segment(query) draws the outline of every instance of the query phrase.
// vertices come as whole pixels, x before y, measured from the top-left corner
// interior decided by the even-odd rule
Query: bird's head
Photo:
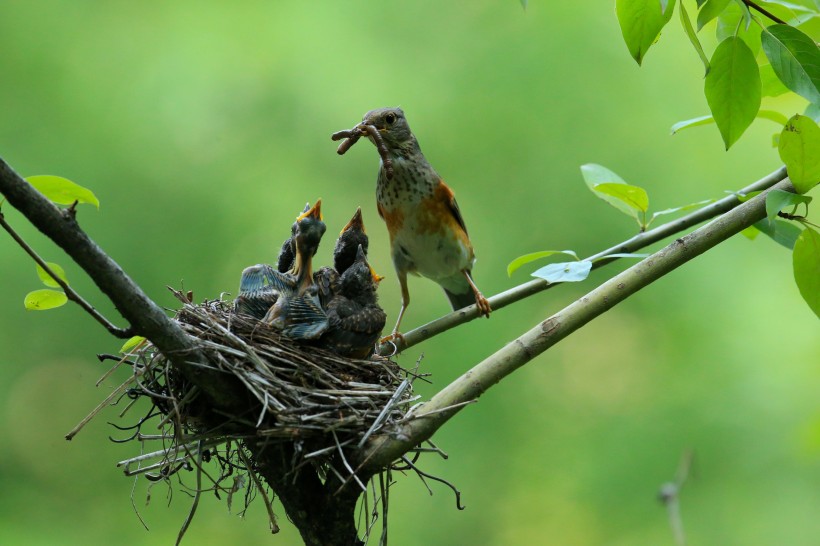
[[[410,146],[415,142],[415,138],[410,129],[404,113],[402,109],[396,107],[394,108],[384,108],[372,110],[366,113],[363,118],[361,125],[370,125],[376,128],[385,144],[388,148],[393,150]],[[374,144],[372,136],[367,136]]]
[[[296,218],[296,231],[294,237],[296,248],[296,261],[293,272],[298,274],[315,254],[317,250],[322,237],[326,230],[326,224],[322,221],[321,206],[321,199],[316,201],[315,205]]]

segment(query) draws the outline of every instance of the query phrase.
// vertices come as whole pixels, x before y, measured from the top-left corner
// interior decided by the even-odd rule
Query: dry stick
[[[242,411],[244,407],[242,395],[234,385],[229,385],[198,369],[197,364],[205,364],[208,360],[200,351],[195,340],[186,334],[177,323],[167,316],[122,269],[113,259],[109,256],[81,229],[72,215],[59,209],[21,177],[0,157],[0,193],[37,228],[59,246],[85,271],[98,287],[114,304],[136,333],[147,338],[194,384],[200,387],[216,406],[225,410]]]
[[[595,269],[617,260],[617,257],[604,258],[614,253],[632,253],[702,222],[729,211],[740,204],[737,195],[745,195],[752,192],[764,190],[786,178],[785,166],[733,194],[675,220],[638,234],[625,241],[584,259],[594,262],[591,268]],[[406,333],[400,338],[381,345],[379,352],[383,355],[390,355],[408,348],[480,316],[475,305],[470,306],[450,313]],[[490,306],[496,311],[518,301],[563,283],[548,283],[541,279],[534,279],[493,296],[489,298]]]
[[[277,534],[280,530],[272,505],[272,501],[268,496],[264,489],[263,485],[254,471],[251,463],[245,455],[242,446],[239,446],[237,450],[239,457],[247,469],[248,473],[257,489],[262,496],[268,514],[270,527],[272,534]]]
[[[642,261],[610,279],[562,310],[542,322],[475,366],[435,395],[429,402],[418,407],[415,417],[391,434],[374,437],[359,455],[360,467],[374,471],[387,465],[415,446],[426,440],[462,408],[457,405],[476,399],[493,385],[609,309],[668,273],[765,217],[765,197],[771,189],[794,191],[791,182],[787,179],[693,232],[680,238]]]
[[[113,335],[120,338],[126,339],[133,336],[132,328],[119,328],[109,321],[102,315],[89,303],[75,291],[49,267],[47,263],[26,243],[6,221],[2,212],[0,212],[0,224],[23,249],[64,291],[68,299],[76,303],[87,312]]]

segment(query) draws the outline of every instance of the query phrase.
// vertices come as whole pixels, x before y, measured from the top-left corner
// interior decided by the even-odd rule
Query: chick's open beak
[[[315,218],[321,221],[323,219],[321,211],[321,198],[317,199],[316,203],[309,209],[296,218],[297,222],[307,217]]]
[[[362,208],[358,207],[354,215],[351,219],[343,228],[340,233],[340,237],[345,231],[356,228],[365,233],[362,217],[361,209]]]

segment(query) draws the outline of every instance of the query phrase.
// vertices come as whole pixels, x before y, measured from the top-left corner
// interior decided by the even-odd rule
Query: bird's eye
[[[385,117],[385,121],[388,125],[392,125],[396,120],[396,115],[392,113],[388,113]]]

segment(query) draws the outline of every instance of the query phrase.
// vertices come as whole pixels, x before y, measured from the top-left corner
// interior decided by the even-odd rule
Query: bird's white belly
[[[458,276],[459,272],[472,267],[470,251],[455,238],[446,234],[436,231],[423,230],[413,215],[409,214],[405,216],[405,227],[397,233],[393,241],[393,259],[399,269],[402,264],[406,264],[407,270],[436,281],[440,281],[449,277]]]

